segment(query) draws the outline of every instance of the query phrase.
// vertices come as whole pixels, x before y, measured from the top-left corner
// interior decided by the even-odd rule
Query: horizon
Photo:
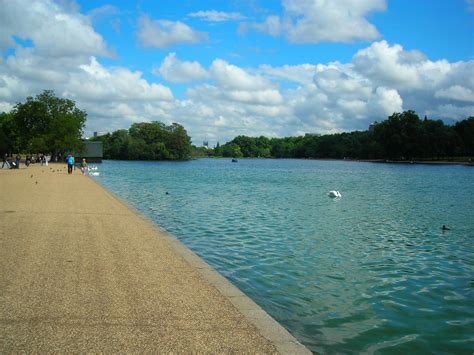
[[[257,0],[246,2],[190,1],[178,7],[172,1],[136,1],[132,3],[119,1],[95,1],[42,0],[33,2],[0,0],[2,4],[0,48],[0,111],[9,112],[15,104],[46,89],[54,90],[57,96],[71,99],[88,114],[84,136],[92,136],[93,132],[127,129],[135,122],[159,121],[168,124],[175,121],[185,127],[194,145],[224,143],[240,135],[284,138],[309,134],[327,134],[366,130],[372,122],[383,120],[395,112],[414,110],[419,116],[451,124],[474,115],[474,0],[401,1],[387,0],[344,0],[344,8],[335,2],[290,0],[275,1]]]

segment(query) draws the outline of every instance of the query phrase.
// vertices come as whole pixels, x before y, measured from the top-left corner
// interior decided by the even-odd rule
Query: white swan
[[[333,191],[329,191],[328,196],[331,198],[341,198],[342,196],[340,192],[335,190],[331,190]]]

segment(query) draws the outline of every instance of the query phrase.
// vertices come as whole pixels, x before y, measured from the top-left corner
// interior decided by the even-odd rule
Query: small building
[[[100,132],[98,131],[94,131],[93,134],[94,137],[100,137],[105,135],[109,133],[107,132],[103,132],[105,131]]]
[[[84,140],[84,148],[82,152],[76,157],[76,161],[81,161],[84,157],[88,163],[101,163],[103,158],[103,143],[100,141],[92,141]]]

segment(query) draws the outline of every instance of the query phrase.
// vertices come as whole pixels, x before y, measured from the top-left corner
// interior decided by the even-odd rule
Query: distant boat
[[[237,159],[233,158],[232,161],[233,163],[237,163],[239,161]]]

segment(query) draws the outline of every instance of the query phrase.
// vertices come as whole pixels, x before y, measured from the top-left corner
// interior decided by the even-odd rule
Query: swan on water
[[[331,190],[333,191],[329,191],[328,196],[332,198],[341,198],[342,196],[340,192],[335,190]]]

